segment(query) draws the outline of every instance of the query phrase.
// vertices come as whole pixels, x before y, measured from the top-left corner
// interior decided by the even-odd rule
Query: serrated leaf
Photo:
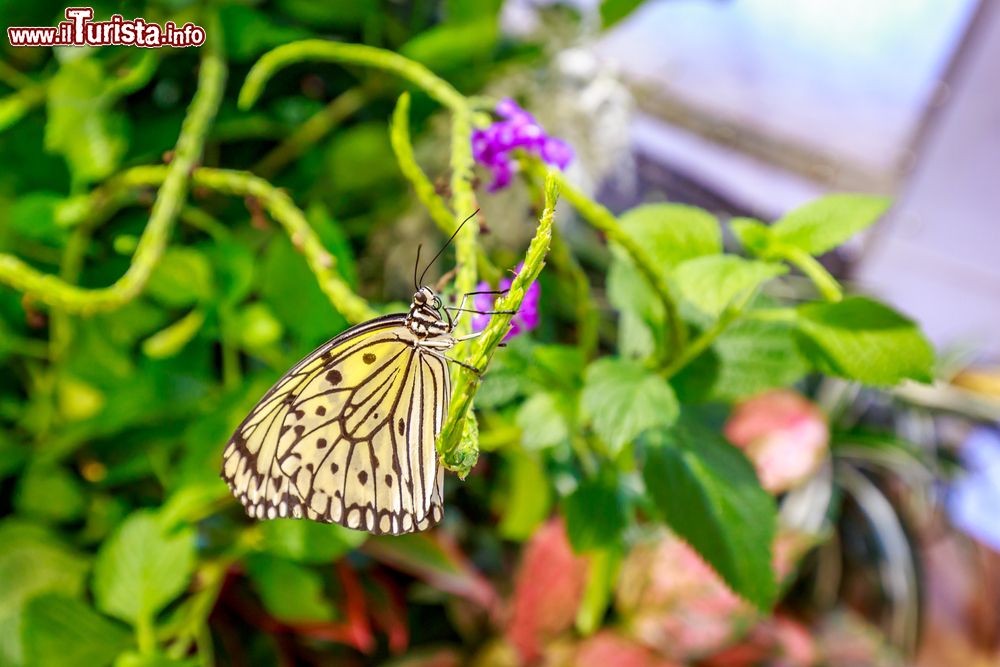
[[[336,615],[331,601],[324,596],[322,577],[315,571],[297,563],[265,554],[252,554],[246,561],[247,570],[254,587],[269,613],[283,621],[291,623],[332,621]]]
[[[682,297],[706,315],[717,317],[738,297],[759,287],[769,280],[787,272],[787,268],[783,264],[761,261],[749,260],[733,255],[709,255],[686,261],[679,265],[674,272],[674,277]]]
[[[526,448],[535,450],[554,446],[565,442],[570,434],[570,422],[569,407],[562,395],[546,392],[532,395],[517,411],[516,422],[522,431],[522,445]]]
[[[865,297],[851,297],[836,303],[812,303],[799,306],[797,323],[800,347],[804,356],[821,372],[856,380],[872,385],[894,385],[906,378],[926,382],[931,380],[934,361],[933,349],[916,324],[887,306]]]
[[[581,414],[591,422],[594,430],[608,446],[613,455],[618,453],[624,445],[647,429],[670,426],[677,419],[679,408],[673,389],[664,379],[637,362],[615,358],[603,358],[592,363],[587,369],[580,401]]]
[[[618,478],[612,474],[604,474],[596,478],[582,480],[575,490],[564,499],[562,506],[568,536],[573,549],[578,552],[583,552],[607,548],[616,545],[627,522],[625,501],[618,484]]]
[[[351,530],[337,525],[289,519],[277,519],[263,523],[260,527],[263,535],[262,548],[272,554],[292,560],[308,563],[330,563],[363,543],[367,537],[367,533]]]
[[[705,255],[717,254],[722,251],[721,231],[715,217],[702,209],[686,205],[662,203],[641,205],[622,214],[619,219],[622,229],[644,247],[661,268],[669,269],[686,260]]]
[[[82,592],[88,561],[69,549],[44,528],[18,519],[8,519],[0,524],[0,580],[3,584],[0,588],[0,664],[18,665],[23,662],[22,635],[23,607],[27,600],[45,591],[56,591],[72,596]]]
[[[792,211],[771,226],[771,232],[779,243],[793,246],[814,255],[820,255],[840,245],[859,232],[874,224],[885,212],[892,203],[888,198],[857,194],[832,194],[820,198]]]
[[[712,401],[733,402],[756,394],[769,388],[789,386],[804,377],[810,371],[810,366],[799,350],[793,325],[785,322],[742,320],[731,325],[714,342],[712,346],[670,380],[682,403]]]
[[[141,618],[151,619],[186,588],[193,572],[195,561],[195,537],[193,529],[185,528],[167,533],[156,515],[148,511],[137,511],[131,514],[99,550],[94,567],[93,593],[98,607],[107,614],[134,624]]]
[[[672,530],[694,547],[734,591],[764,611],[768,611],[775,600],[777,589],[771,565],[771,549],[776,529],[776,508],[773,499],[761,488],[752,465],[739,450],[711,431],[685,426],[672,429],[651,431],[643,438],[646,456],[643,468],[643,476],[648,494],[659,513]]]
[[[125,628],[102,616],[82,601],[61,593],[47,593],[33,599],[25,606],[23,635],[26,664],[35,667],[103,667],[112,663],[116,656],[132,644],[132,634]]]

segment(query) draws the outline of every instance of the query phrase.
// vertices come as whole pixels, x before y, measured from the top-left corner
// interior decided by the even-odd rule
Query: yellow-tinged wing
[[[397,534],[426,529],[439,521],[443,512],[442,490],[443,474],[433,445],[446,415],[451,392],[446,364],[440,356],[419,346],[403,323],[404,315],[392,315],[353,327],[307,356],[272,387],[238,428],[225,449],[222,476],[250,515],[259,519],[286,517],[314,519],[377,533]]]

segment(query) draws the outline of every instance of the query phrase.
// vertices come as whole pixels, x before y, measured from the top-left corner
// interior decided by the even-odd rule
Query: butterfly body
[[[399,534],[426,529],[440,521],[443,513],[442,487],[443,475],[434,443],[447,414],[450,396],[450,380],[444,353],[455,345],[454,322],[433,290],[425,286],[417,289],[408,312],[381,317],[348,329],[304,358],[268,391],[234,433],[225,449],[222,476],[250,515],[258,519],[307,518],[375,533]]]

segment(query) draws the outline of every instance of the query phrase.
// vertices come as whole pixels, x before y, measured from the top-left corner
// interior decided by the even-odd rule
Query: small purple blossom
[[[535,329],[538,325],[540,319],[539,310],[540,286],[537,281],[531,284],[527,290],[518,311],[511,319],[510,329],[504,338],[504,342],[522,333]],[[474,296],[474,309],[482,311],[488,311],[493,309],[495,296],[490,294],[479,294]],[[482,331],[487,325],[491,316],[477,313],[472,316],[472,326],[474,331]],[[498,286],[501,291],[509,289],[513,280],[509,278],[503,278]],[[484,281],[477,284],[476,291],[483,291],[490,290],[491,286]],[[514,269],[515,276],[523,268],[523,262]]]
[[[494,179],[487,188],[492,193],[509,185],[517,165],[510,154],[516,149],[522,149],[539,157],[545,162],[564,170],[574,157],[573,149],[564,141],[548,136],[532,115],[523,109],[513,99],[505,98],[496,104],[495,112],[501,119],[483,129],[474,129],[471,138],[473,155],[476,161],[491,170]]]
[[[961,454],[968,472],[952,485],[948,500],[948,509],[952,522],[961,530],[1000,552],[1000,433],[994,428],[980,427],[973,431],[962,445]]]

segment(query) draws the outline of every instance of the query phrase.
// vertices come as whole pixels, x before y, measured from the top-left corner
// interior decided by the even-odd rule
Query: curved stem
[[[110,286],[96,289],[83,288],[37,270],[18,258],[0,253],[0,281],[48,305],[60,308],[67,312],[86,314],[118,308],[138,295],[144,287],[154,267],[163,254],[172,228],[184,204],[188,191],[190,173],[201,156],[208,130],[221,102],[226,74],[226,66],[221,54],[221,34],[216,30],[206,46],[200,69],[198,88],[183,124],[170,165],[164,168],[165,174],[146,227],[141,236],[131,263],[125,274]]]
[[[788,262],[792,264],[811,280],[821,294],[827,301],[836,302],[842,300],[843,294],[839,283],[816,258],[803,250],[790,246],[781,247],[780,253]]]
[[[687,333],[679,314],[677,301],[669,285],[652,258],[642,246],[622,229],[618,221],[610,211],[587,197],[567,182],[561,172],[554,170],[546,170],[535,162],[531,167],[533,171],[551,174],[555,179],[564,197],[575,208],[582,218],[606,235],[608,239],[620,245],[631,258],[657,295],[663,307],[668,330],[668,349],[664,359],[664,366],[669,367],[670,363],[680,355],[687,343]]]
[[[238,104],[241,109],[248,109],[256,102],[270,78],[280,69],[302,61],[313,60],[368,66],[391,72],[418,86],[443,105],[455,111],[467,110],[468,106],[464,97],[450,84],[437,76],[423,65],[393,52],[365,45],[310,39],[295,42],[278,47],[264,54],[252,67],[239,94]]]

